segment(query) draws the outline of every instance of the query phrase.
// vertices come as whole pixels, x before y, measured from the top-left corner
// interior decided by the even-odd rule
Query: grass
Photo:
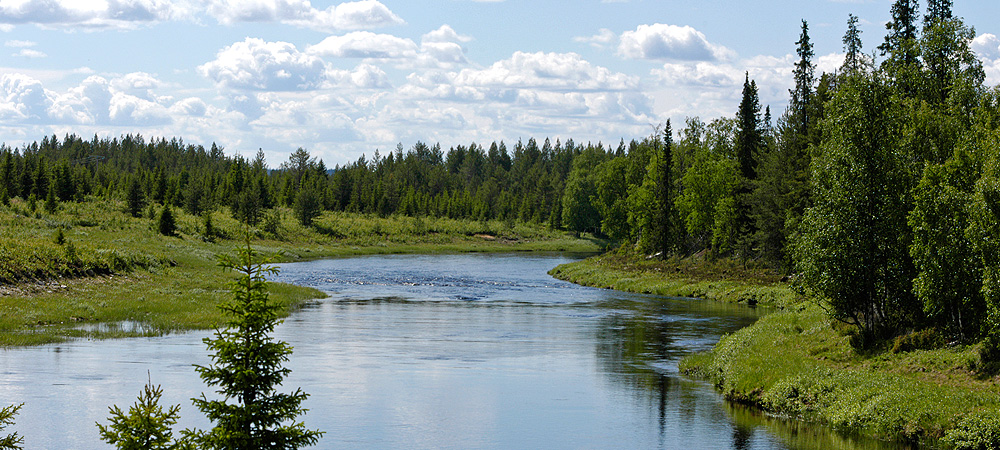
[[[679,363],[683,372],[711,380],[731,401],[785,417],[826,424],[840,430],[890,440],[961,449],[1000,449],[1000,377],[982,377],[975,369],[981,365],[976,345],[902,351],[888,343],[883,348],[861,353],[850,346],[851,328],[832,321],[820,307],[795,293],[773,272],[729,260],[710,260],[699,257],[659,261],[612,253],[557,267],[550,272],[556,277],[586,285],[657,295],[705,298],[725,302],[768,304],[781,308],[750,326],[722,338],[712,351],[688,356]]]
[[[123,203],[91,198],[81,203],[63,203],[54,214],[30,210],[26,203],[14,198],[9,206],[0,206],[0,347],[43,344],[76,338],[98,338],[153,335],[182,330],[211,328],[223,322],[216,305],[230,295],[226,284],[235,277],[216,266],[216,256],[233,251],[246,229],[222,210],[212,213],[214,236],[205,236],[204,219],[176,209],[178,236],[158,235],[152,217],[134,218],[124,213]],[[598,251],[604,243],[594,239],[579,239],[535,225],[404,217],[382,218],[359,214],[324,213],[311,228],[299,226],[288,209],[279,208],[270,225],[252,230],[254,248],[275,255],[275,262],[377,253],[424,253],[470,251]],[[271,282],[269,288],[272,298],[287,305],[286,312],[307,300],[325,296],[320,290]]]
[[[688,357],[681,362],[682,371],[711,379],[728,399],[758,407],[766,411],[828,424],[836,428],[869,434],[879,438],[963,448],[991,448],[968,444],[1000,429],[1000,392],[994,379],[981,378],[974,370],[979,355],[972,346],[895,353],[883,350],[860,355],[850,347],[848,333],[837,331],[824,312],[815,306],[803,305],[800,309],[781,312],[764,317],[753,325],[723,338],[711,352]]]
[[[549,272],[554,277],[584,285],[640,293],[678,297],[701,298],[718,301],[766,305],[780,307],[797,304],[802,299],[772,271],[762,268],[746,267],[735,261],[726,259],[713,261],[698,256],[684,259],[676,258],[665,260],[647,259],[613,253],[607,254],[557,266]]]

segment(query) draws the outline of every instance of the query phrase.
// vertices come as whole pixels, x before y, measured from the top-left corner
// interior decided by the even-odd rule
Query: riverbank
[[[721,301],[747,302],[751,299],[783,308],[748,327],[722,338],[712,351],[687,357],[679,364],[683,372],[713,381],[730,401],[750,405],[776,415],[825,424],[849,432],[857,432],[884,439],[963,449],[1000,449],[1000,389],[997,377],[983,377],[975,370],[980,363],[975,346],[958,345],[928,350],[893,351],[891,346],[861,355],[850,346],[850,328],[832,322],[820,307],[798,297],[779,280],[752,278],[742,281],[697,278],[695,269],[685,270],[683,262],[650,262],[621,256],[601,257],[557,267],[551,272],[556,277],[588,285],[663,295],[708,298]],[[909,349],[916,337],[901,338],[896,350]],[[707,271],[700,275],[717,277],[724,274]]]
[[[709,299],[714,301],[783,307],[799,304],[801,300],[797,294],[772,271],[760,268],[746,267],[737,262],[728,260],[712,261],[697,257],[684,259],[675,258],[667,260],[645,259],[614,253],[607,253],[584,260],[558,266],[549,272],[554,277],[582,285],[631,292],[665,296]]]
[[[158,234],[153,213],[137,219],[126,214],[121,203],[94,199],[78,203],[65,203],[53,214],[31,209],[26,203],[16,199],[0,210],[0,347],[35,345],[75,338],[100,338],[153,335],[182,330],[209,329],[223,322],[216,305],[230,295],[226,284],[234,277],[216,266],[217,255],[233,252],[247,230],[222,210],[211,213],[211,230],[206,229],[205,219],[174,208],[178,232],[172,237]],[[604,242],[552,231],[540,225],[403,217],[378,218],[370,215],[328,212],[317,218],[314,227],[302,227],[286,208],[280,208],[258,228],[251,229],[254,247],[281,262],[365,254],[406,253],[545,251],[597,252]],[[316,289],[270,282],[271,297],[287,306],[286,313],[305,301],[325,295]]]

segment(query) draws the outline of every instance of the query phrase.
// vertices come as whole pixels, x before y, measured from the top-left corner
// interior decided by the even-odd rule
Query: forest
[[[276,222],[275,206],[291,207],[300,223],[307,226],[323,211],[346,211],[384,216],[441,217],[540,223],[555,229],[600,235],[614,242],[618,252],[646,257],[706,255],[760,265],[789,276],[795,288],[826,308],[832,317],[857,327],[854,343],[861,348],[912,330],[935,329],[950,341],[969,342],[985,339],[984,362],[1000,360],[1000,89],[986,86],[983,66],[969,46],[975,31],[952,12],[951,0],[930,0],[923,15],[914,0],[895,0],[884,39],[869,53],[864,52],[857,16],[849,16],[843,38],[844,63],[836,72],[817,74],[808,23],[803,19],[787,109],[776,116],[759,100],[757,84],[748,72],[734,116],[707,120],[690,116],[683,125],[667,122],[654,128],[649,136],[610,144],[548,139],[451,146],[418,142],[331,167],[301,148],[273,169],[260,151],[254,159],[227,155],[221,147],[190,144],[179,138],[49,136],[21,147],[0,147],[0,203],[22,198],[33,212],[94,197],[121,200],[132,216],[163,216],[172,206],[209,219],[205,212],[223,210],[245,224],[265,230]]]

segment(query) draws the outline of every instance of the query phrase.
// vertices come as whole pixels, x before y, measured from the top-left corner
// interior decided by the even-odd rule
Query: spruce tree
[[[915,95],[919,89],[919,81],[921,66],[919,58],[917,19],[919,12],[917,0],[896,0],[891,8],[892,20],[886,24],[888,32],[882,45],[878,47],[881,55],[888,57],[881,63],[881,68],[889,77],[895,86],[906,95]]]
[[[160,234],[167,236],[172,236],[176,234],[176,221],[169,205],[170,204],[165,204],[158,218],[157,227]]]
[[[211,400],[204,395],[192,401],[215,425],[209,430],[186,430],[185,435],[202,448],[242,450],[261,449],[294,449],[315,444],[323,432],[306,429],[304,424],[294,420],[306,411],[300,404],[309,396],[300,389],[288,394],[275,392],[291,370],[283,366],[292,352],[292,347],[285,342],[275,340],[270,336],[280,321],[277,316],[282,306],[269,299],[265,277],[278,271],[251,247],[248,234],[236,257],[225,256],[220,259],[220,266],[238,273],[238,279],[230,284],[234,299],[218,306],[227,317],[226,328],[215,332],[215,337],[203,339],[210,351],[213,363],[208,366],[195,366],[203,381],[210,386],[216,386],[221,399]]]
[[[45,211],[50,214],[54,214],[58,207],[58,203],[56,199],[56,188],[54,184],[50,183],[48,189],[46,196],[46,200],[44,206]]]
[[[130,176],[126,189],[126,204],[127,212],[133,217],[140,217],[146,201],[145,194],[139,181],[136,176]]]
[[[174,439],[171,427],[176,424],[179,417],[180,405],[172,405],[165,411],[159,403],[163,392],[160,386],[153,386],[151,381],[145,385],[136,402],[126,413],[116,405],[109,407],[109,422],[107,426],[97,423],[101,439],[121,450],[171,450],[194,449],[187,441]]]
[[[860,37],[861,31],[857,28],[858,21],[858,17],[850,13],[848,21],[848,28],[843,38],[844,49],[845,53],[845,60],[841,67],[841,71],[847,76],[854,75],[860,72],[864,65],[864,55],[862,51],[862,43]]]
[[[14,419],[23,404],[16,405],[13,405],[0,409],[0,431],[1,431],[14,423]],[[23,437],[18,435],[15,431],[15,433],[0,437],[0,449],[5,450],[11,450],[22,449],[21,445],[23,442]]]

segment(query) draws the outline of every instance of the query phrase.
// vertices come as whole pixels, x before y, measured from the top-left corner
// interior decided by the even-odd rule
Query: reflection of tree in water
[[[676,373],[677,361],[693,350],[691,340],[729,333],[752,322],[754,317],[728,308],[722,310],[713,308],[677,311],[675,304],[668,300],[611,305],[616,312],[599,319],[596,333],[596,354],[604,373],[616,385],[623,387],[639,402],[646,402],[657,420],[661,437],[666,447],[671,447],[671,441],[683,437],[677,435],[695,426],[699,416],[717,417],[727,414],[731,419],[731,448],[737,450],[756,448],[777,448],[801,450],[833,449],[896,450],[911,448],[903,445],[846,435],[824,426],[770,417],[758,411],[726,402],[722,408],[709,396],[704,395],[704,384],[686,379]],[[761,439],[772,441],[761,447],[753,442]]]

